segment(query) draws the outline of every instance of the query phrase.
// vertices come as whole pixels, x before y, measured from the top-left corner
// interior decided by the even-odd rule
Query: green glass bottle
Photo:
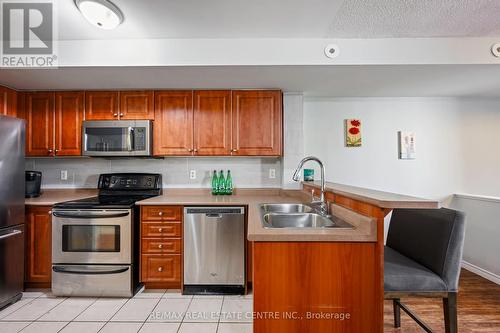
[[[217,173],[215,169],[213,172],[213,174],[211,183],[212,189],[212,193],[213,195],[217,195],[218,193],[218,182],[219,184]]]
[[[217,194],[222,195],[226,194],[225,193],[225,179],[223,170],[221,170],[219,174],[218,181],[218,187]]]
[[[233,191],[233,186],[231,174],[229,169],[227,172],[227,175],[225,183],[225,193],[229,195],[232,195]]]

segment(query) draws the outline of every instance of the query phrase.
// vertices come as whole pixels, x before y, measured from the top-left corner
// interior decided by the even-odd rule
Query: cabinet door
[[[142,255],[141,258],[142,269],[141,274],[141,282],[158,282],[169,283],[168,287],[172,288],[177,287],[179,288],[181,283],[181,255]]]
[[[232,145],[233,155],[248,156],[280,156],[282,153],[282,96],[281,91],[232,91]]]
[[[85,120],[118,120],[119,116],[119,93],[110,91],[89,91],[85,93]]]
[[[193,147],[193,109],[192,105],[193,91],[160,91],[155,93],[155,113],[153,149],[155,155],[192,155]]]
[[[56,92],[55,113],[55,155],[60,156],[77,156],[81,155],[81,134],[84,109],[84,92]]]
[[[28,206],[26,212],[26,265],[25,282],[30,283],[51,283],[51,236],[52,232],[51,227],[51,215],[50,213],[51,207],[47,206]]]
[[[53,156],[54,146],[54,93],[48,92],[30,92],[25,94],[25,108],[24,115],[26,122],[26,156]]]
[[[231,91],[194,91],[194,151],[195,155],[230,155],[231,151]]]
[[[3,115],[15,117],[17,116],[17,92],[11,89],[4,87],[0,86],[0,115]]]
[[[154,95],[153,91],[121,91],[120,94],[120,119],[133,120],[154,120]]]

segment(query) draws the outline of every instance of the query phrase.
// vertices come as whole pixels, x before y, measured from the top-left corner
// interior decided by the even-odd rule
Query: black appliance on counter
[[[25,144],[25,126],[24,121],[17,119],[0,115],[0,239],[0,309],[19,300],[22,296],[24,276],[24,199],[23,195]]]
[[[132,297],[139,288],[139,255],[140,211],[135,202],[162,194],[162,180],[160,174],[135,173],[100,174],[98,185],[98,196],[55,204],[52,213],[52,293],[57,296],[116,297]]]
[[[25,171],[25,198],[30,198],[39,197],[40,195],[42,173],[38,171]]]

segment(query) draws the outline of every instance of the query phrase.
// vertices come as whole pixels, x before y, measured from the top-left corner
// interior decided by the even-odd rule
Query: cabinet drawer
[[[181,255],[141,255],[141,261],[142,267],[141,278],[142,282],[180,282],[181,276]]]
[[[181,239],[147,239],[145,238],[141,240],[142,246],[142,254],[160,254],[164,253],[173,254],[181,254]]]
[[[181,237],[181,228],[182,224],[180,222],[174,223],[149,223],[141,222],[141,237]]]
[[[181,221],[182,207],[178,206],[143,206],[141,210],[142,210],[142,220],[159,221]]]

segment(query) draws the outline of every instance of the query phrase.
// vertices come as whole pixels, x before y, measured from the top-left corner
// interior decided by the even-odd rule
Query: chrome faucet
[[[316,157],[312,156],[308,156],[301,160],[292,177],[294,181],[300,181],[300,172],[304,164],[309,161],[314,161],[318,163],[320,167],[321,171],[321,191],[319,200],[314,200],[314,192],[312,192],[312,196],[311,203],[313,205],[319,205],[319,213],[324,216],[329,216],[329,211],[328,206],[325,199],[325,168],[321,160]]]

